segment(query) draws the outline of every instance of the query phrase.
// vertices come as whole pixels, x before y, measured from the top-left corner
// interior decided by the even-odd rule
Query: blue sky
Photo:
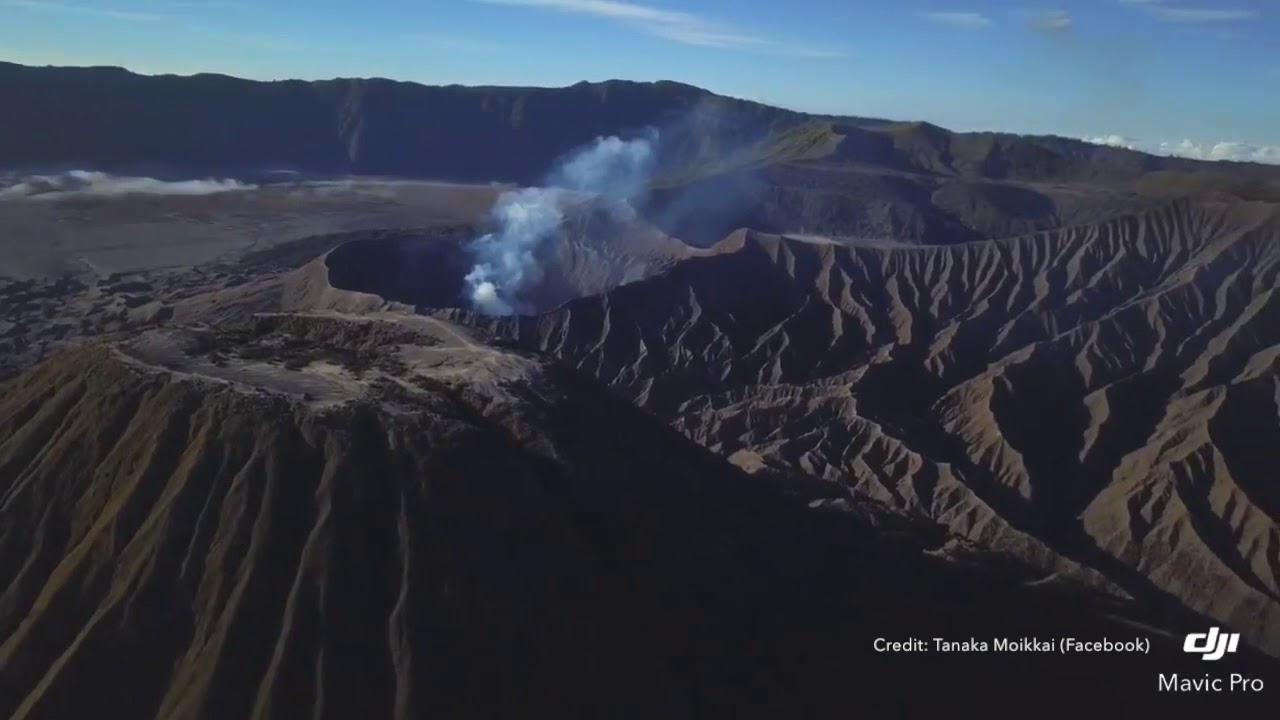
[[[0,0],[0,59],[33,64],[112,64],[147,73],[212,71],[257,79],[379,76],[430,83],[557,85],[612,78],[678,80],[737,96],[808,111],[926,120],[958,130],[990,129],[1086,137],[1195,155],[1249,156],[1280,161],[1280,3],[1275,0],[1051,0],[1045,5],[1017,0],[616,0],[273,0],[267,4],[236,0]]]

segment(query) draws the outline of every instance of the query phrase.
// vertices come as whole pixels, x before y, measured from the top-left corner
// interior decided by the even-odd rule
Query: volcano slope
[[[995,682],[1009,702],[1038,703],[1061,689],[1063,673],[1102,692],[1159,706],[1154,672],[1197,671],[1172,636],[1118,618],[1154,619],[1141,605],[1024,584],[1018,569],[960,562],[963,552],[933,525],[906,521],[865,502],[810,508],[700,447],[577,372],[528,354],[485,346],[464,329],[435,319],[391,314],[360,318],[330,313],[266,315],[220,329],[156,330],[125,342],[68,350],[2,387],[0,418],[0,718],[847,717],[850,712],[931,713],[989,697]],[[1019,636],[1150,639],[1153,655],[1111,653],[1082,661],[1053,653],[931,657],[873,653],[873,638]],[[1272,666],[1246,653],[1227,662],[1247,673]]]
[[[1153,210],[1100,223],[1003,240],[941,247],[842,245],[740,231],[720,242],[709,257],[690,259],[655,277],[572,302],[539,317],[492,319],[454,312],[447,315],[555,356],[608,384],[703,445],[749,471],[799,489],[838,488],[928,519],[990,551],[1029,563],[1043,574],[1171,608],[1189,609],[1236,629],[1255,647],[1280,656],[1280,490],[1274,474],[1280,463],[1280,216],[1275,205],[1227,200],[1183,200]]]

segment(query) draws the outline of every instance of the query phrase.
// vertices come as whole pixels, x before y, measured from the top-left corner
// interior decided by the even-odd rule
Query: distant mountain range
[[[35,67],[0,62],[0,94],[7,108],[0,116],[0,165],[9,167],[90,166],[94,169],[234,173],[278,168],[317,174],[385,175],[471,181],[534,181],[562,153],[595,137],[655,126],[670,132],[665,146],[668,168],[725,156],[725,150],[755,146],[796,128],[826,129],[843,139],[827,153],[842,162],[908,172],[1000,180],[1052,181],[1134,180],[1154,172],[1209,172],[1229,167],[1252,178],[1280,179],[1280,168],[1169,158],[1057,137],[1029,137],[992,133],[954,133],[932,125],[860,118],[809,115],[722,96],[678,82],[586,82],[560,88],[431,86],[380,79],[259,82],[212,74],[148,76],[113,67]]]

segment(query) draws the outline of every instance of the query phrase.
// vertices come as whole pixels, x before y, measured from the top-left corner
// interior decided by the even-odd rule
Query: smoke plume
[[[539,243],[554,232],[563,219],[557,190],[547,188],[526,188],[501,194],[490,214],[499,229],[474,241],[471,248],[478,261],[465,279],[470,289],[472,304],[479,310],[488,314],[507,315],[516,311],[516,294],[523,287],[540,279],[540,269],[533,253]]]
[[[654,147],[658,139],[657,131],[648,130],[643,136],[625,141],[615,136],[598,138],[589,145],[575,150],[559,161],[548,178],[548,185],[567,189],[603,195],[614,199],[632,200],[644,191],[651,173],[654,156]]]
[[[542,186],[508,191],[501,195],[489,215],[496,230],[473,241],[469,248],[476,262],[465,279],[470,303],[478,311],[493,315],[506,315],[528,311],[528,306],[520,300],[520,292],[539,283],[543,276],[538,259],[538,250],[556,231],[564,220],[563,203],[570,192],[585,193],[625,202],[638,202],[645,191],[653,168],[657,131],[649,130],[641,137],[625,140],[615,136],[598,138],[593,142],[568,154],[555,163]]]

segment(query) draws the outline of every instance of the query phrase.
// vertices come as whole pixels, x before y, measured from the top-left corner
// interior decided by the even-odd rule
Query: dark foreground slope
[[[0,718],[818,717],[963,711],[971,701],[1054,717],[1082,705],[1194,708],[1198,699],[1157,695],[1158,672],[1203,673],[1206,664],[1179,652],[1180,639],[1107,621],[1101,600],[1020,586],[1017,568],[963,567],[954,541],[859,504],[825,512],[795,502],[568,371],[477,344],[459,329],[428,320],[391,322],[277,316],[236,331],[152,334],[128,344],[67,352],[2,387],[0,407]],[[992,636],[1151,637],[1150,655],[885,655],[872,652],[873,638]],[[1246,654],[1214,667],[1267,678],[1272,665]],[[1212,698],[1219,708],[1250,708],[1268,698],[1235,694]],[[1131,604],[1111,609],[1175,627],[1192,620],[1160,620]]]
[[[1280,465],[1280,219],[1275,206],[1255,203],[1182,201],[1157,210],[1102,223],[1000,241],[945,247],[838,246],[741,231],[720,244],[713,256],[691,259],[655,277],[572,302],[536,318],[466,320],[551,354],[602,380],[720,455],[789,486],[842,488],[929,519],[995,553],[1015,556],[1046,573],[1173,607],[1192,608],[1243,633],[1248,642],[1280,657],[1280,501],[1274,468]]]

